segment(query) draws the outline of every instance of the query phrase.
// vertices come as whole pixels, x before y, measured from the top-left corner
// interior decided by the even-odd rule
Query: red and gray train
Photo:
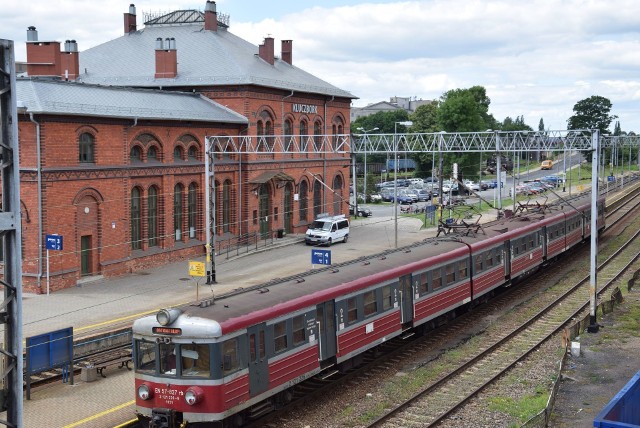
[[[214,302],[206,301],[160,311],[155,315],[139,319],[133,324],[136,410],[141,426],[153,428],[237,426],[290,400],[292,386],[322,372],[351,366],[366,351],[393,337],[413,331],[424,332],[470,306],[485,300],[500,287],[507,286],[588,238],[591,232],[589,196],[582,196],[557,204],[537,213],[525,213],[486,224],[477,232],[429,239],[411,246],[307,273],[299,277]],[[598,201],[598,230],[605,228],[604,199]]]

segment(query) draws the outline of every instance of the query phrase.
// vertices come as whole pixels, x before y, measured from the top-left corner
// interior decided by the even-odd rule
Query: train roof
[[[551,223],[561,220],[569,213],[589,205],[589,201],[582,197],[573,199],[571,203],[556,204],[544,212],[527,213],[484,224],[482,230],[474,234],[460,235],[449,235],[438,238],[429,238],[405,247],[310,271],[286,278],[274,280],[249,289],[245,292],[215,301],[212,305],[189,304],[180,307],[183,313],[199,323],[203,320],[214,320],[215,332],[211,331],[211,337],[227,334],[263,322],[270,321],[282,316],[306,309],[328,300],[346,297],[374,285],[394,282],[405,273],[463,258],[469,254],[469,249],[478,250],[492,246],[540,227],[540,222]],[[142,319],[133,326],[145,331],[150,324]]]

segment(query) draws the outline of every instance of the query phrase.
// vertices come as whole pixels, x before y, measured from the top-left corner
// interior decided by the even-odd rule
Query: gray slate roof
[[[94,84],[145,87],[190,87],[218,85],[253,85],[349,98],[357,98],[347,91],[338,88],[276,57],[274,66],[258,57],[258,47],[229,32],[225,26],[219,24],[217,32],[205,31],[201,22],[191,23],[146,25],[143,29],[125,35],[92,48],[80,52],[80,76],[78,81]],[[176,78],[155,79],[155,43],[157,38],[175,38],[178,64],[178,74]],[[276,55],[280,47],[275,46]],[[295,48],[293,54],[295,65]]]
[[[26,107],[28,112],[52,114],[146,119],[200,121],[207,122],[239,123],[244,124],[248,122],[245,117],[199,94],[119,87],[111,87],[50,80],[16,79],[17,103],[19,107]]]

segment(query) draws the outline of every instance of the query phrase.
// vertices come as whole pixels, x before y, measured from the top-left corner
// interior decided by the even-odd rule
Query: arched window
[[[173,205],[174,211],[174,228],[175,234],[174,236],[176,241],[180,241],[182,239],[183,221],[183,200],[184,186],[179,183],[174,186],[174,201]]]
[[[287,119],[284,123],[284,130],[285,151],[292,151],[293,147],[293,125],[291,121],[292,120]]]
[[[223,216],[222,221],[223,232],[230,232],[231,210],[231,180],[226,180],[223,185],[222,194],[222,202],[223,206],[222,215]]]
[[[340,143],[340,135],[344,135],[344,126],[343,121],[341,117],[336,117],[332,126],[332,140],[333,150],[337,150]]]
[[[333,124],[332,127],[332,137],[331,139],[332,147],[335,151],[337,148],[337,139],[338,141],[337,134],[337,129],[336,124]]]
[[[341,206],[343,191],[343,181],[341,176],[337,175],[334,179],[333,184],[333,211],[334,215],[338,215],[342,213]]]
[[[265,131],[263,122],[260,119],[257,123],[257,135],[258,141],[256,142],[258,149],[258,151],[266,151]]]
[[[147,203],[148,205],[147,209],[148,243],[149,247],[158,246],[158,190],[156,186],[149,187]]]
[[[299,214],[300,222],[305,223],[307,222],[308,198],[308,186],[306,181],[302,181],[300,184],[299,197]]]
[[[306,152],[307,150],[308,127],[306,120],[302,120],[300,123],[300,148],[301,152]]]
[[[193,145],[189,147],[188,152],[188,157],[190,161],[194,161],[197,160],[198,150],[197,146]]]
[[[141,249],[141,234],[142,230],[141,207],[141,193],[139,187],[133,187],[131,194],[130,223],[131,229],[131,246],[132,250],[137,250]]]
[[[142,162],[142,152],[140,147],[138,146],[134,146],[131,148],[130,157],[130,162],[133,163],[138,163]]]
[[[79,140],[79,163],[94,163],[94,147],[95,143],[94,136],[88,133],[81,133]]]
[[[150,146],[147,153],[147,161],[157,161],[158,159],[158,155],[157,148],[154,146]]]
[[[178,146],[177,145],[174,149],[173,158],[174,156],[174,161],[182,161],[184,158],[183,151],[182,147]]]
[[[322,199],[323,193],[323,188],[319,180],[314,180],[314,187],[313,191],[314,193],[313,198],[314,204],[313,208],[314,218],[316,218],[319,214],[323,212],[323,203],[322,205],[323,197]]]
[[[271,152],[273,150],[274,138],[273,139],[274,134],[273,123],[270,119],[265,124],[265,133],[267,149]]]
[[[197,187],[196,183],[190,183],[188,191],[188,221],[189,239],[196,239],[197,206]]]
[[[320,121],[316,121],[315,123],[314,121],[314,151],[319,151],[322,145],[322,127]]]

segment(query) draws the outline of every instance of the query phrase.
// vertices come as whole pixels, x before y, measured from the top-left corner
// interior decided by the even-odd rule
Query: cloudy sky
[[[624,131],[640,132],[640,2],[636,0],[438,0],[416,1],[350,0],[292,1],[217,0],[217,11],[230,15],[230,31],[258,46],[268,34],[275,38],[278,56],[281,39],[293,39],[294,64],[357,96],[352,105],[360,107],[395,96],[437,99],[447,90],[482,85],[491,99],[490,111],[498,120],[523,115],[526,122],[536,130],[541,117],[547,129],[563,130],[576,102],[593,95],[609,98]],[[110,0],[4,0],[0,20],[0,38],[15,40],[16,60],[25,61],[26,28],[32,25],[37,27],[40,40],[77,40],[80,51],[120,36],[123,32],[123,13],[128,11],[129,2]],[[190,9],[203,10],[206,1],[166,0],[133,0],[137,8],[138,28],[142,27],[143,13]]]

